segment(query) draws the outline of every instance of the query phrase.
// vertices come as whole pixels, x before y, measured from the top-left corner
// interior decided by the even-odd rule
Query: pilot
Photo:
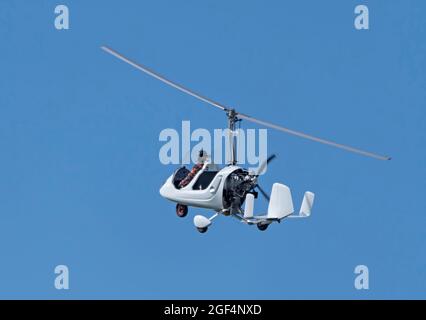
[[[206,152],[202,149],[201,149],[198,157],[197,162],[192,169],[187,175],[179,184],[179,188],[182,188],[188,185],[196,175],[203,167],[205,162],[206,162],[208,157],[207,152]]]

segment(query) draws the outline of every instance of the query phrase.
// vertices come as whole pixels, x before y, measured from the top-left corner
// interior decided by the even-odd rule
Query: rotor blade
[[[269,201],[270,201],[270,196],[257,184],[256,186],[257,188],[265,198]]]
[[[356,148],[341,144],[336,143],[332,141],[327,140],[310,135],[300,132],[276,125],[272,123],[257,119],[253,117],[244,114],[238,113],[238,117],[242,119],[268,127],[274,129],[296,136],[307,139],[317,142],[335,147],[351,152],[363,155],[369,157],[381,160],[391,160],[391,157],[385,156],[380,155],[365,151]]]
[[[172,81],[167,79],[159,74],[151,70],[146,67],[135,62],[125,57],[119,53],[108,47],[102,45],[101,49],[108,53],[125,62],[139,70],[167,84],[181,91],[198,99],[202,101],[218,108],[222,110],[227,110],[226,107],[216,102],[180,85]]]

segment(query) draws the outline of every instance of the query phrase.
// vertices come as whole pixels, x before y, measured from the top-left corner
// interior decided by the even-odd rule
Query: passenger
[[[200,170],[203,168],[204,164],[207,160],[208,156],[206,152],[202,149],[203,150],[200,150],[197,162],[192,169],[188,174],[179,184],[179,188],[182,188],[188,185]]]

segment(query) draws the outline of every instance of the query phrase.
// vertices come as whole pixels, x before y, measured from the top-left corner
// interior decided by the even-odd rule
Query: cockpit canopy
[[[208,187],[215,177],[220,170],[218,165],[210,163],[206,163],[198,174],[192,179],[196,179],[196,180],[192,187],[193,190],[204,190]],[[177,189],[181,189],[180,182],[186,178],[190,173],[191,171],[184,166],[182,166],[174,173],[173,180],[173,184]],[[187,183],[190,184],[191,182]]]

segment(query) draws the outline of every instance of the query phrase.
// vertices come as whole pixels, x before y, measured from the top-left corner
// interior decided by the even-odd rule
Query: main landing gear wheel
[[[207,232],[208,228],[206,227],[202,228],[197,228],[197,229],[200,233],[204,233]]]
[[[176,213],[178,216],[182,218],[186,216],[188,212],[188,207],[186,205],[178,204],[176,206]]]
[[[257,224],[257,228],[261,231],[265,231],[268,227],[268,224]]]

